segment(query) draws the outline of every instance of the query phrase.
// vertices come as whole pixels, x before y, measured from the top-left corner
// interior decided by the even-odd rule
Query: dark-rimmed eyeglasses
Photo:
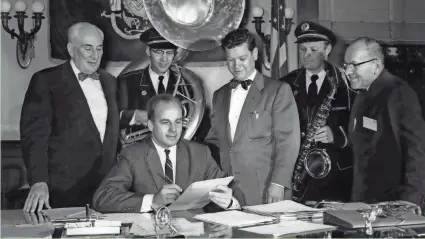
[[[376,60],[378,59],[375,58],[365,61],[357,63],[347,63],[343,61],[341,62],[341,66],[345,69],[350,68],[348,67],[353,67],[355,69],[359,66],[363,64],[371,62]]]

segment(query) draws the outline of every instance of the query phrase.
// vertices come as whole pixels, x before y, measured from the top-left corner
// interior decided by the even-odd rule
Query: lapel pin
[[[298,91],[294,91],[294,95],[295,97],[298,93]]]
[[[144,89],[141,93],[143,96],[147,95],[147,93]]]

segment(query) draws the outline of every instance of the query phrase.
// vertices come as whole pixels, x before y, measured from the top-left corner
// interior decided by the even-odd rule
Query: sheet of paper
[[[240,230],[246,231],[258,234],[265,235],[272,235],[275,237],[292,234],[316,233],[321,232],[331,231],[336,229],[335,227],[322,224],[313,223],[302,221],[285,221],[280,223],[267,225],[242,228]]]
[[[2,225],[1,228],[1,237],[4,238],[52,238],[52,235],[54,231],[54,226],[50,223],[44,223],[42,224],[38,224],[34,225],[30,224],[14,226],[12,225]]]
[[[276,203],[264,204],[260,205],[248,206],[243,207],[244,211],[245,209],[247,210],[255,212],[272,213],[278,213],[283,214],[287,213],[292,214],[290,213],[309,212],[323,212],[323,209],[319,209],[306,206],[302,204],[289,200],[283,200],[285,201],[274,202]]]
[[[215,213],[198,214],[194,218],[201,221],[228,226],[233,227],[240,227],[254,225],[259,223],[272,222],[276,218],[242,212],[240,211],[235,211],[226,211]]]
[[[170,205],[169,208],[171,211],[184,210],[195,209],[202,208],[210,202],[209,196],[209,192],[215,189],[219,185],[227,186],[233,179],[235,177],[232,176],[224,178],[219,178],[208,180],[195,182],[190,185],[177,200]]]
[[[58,208],[43,210],[40,212],[51,220],[61,219],[76,218],[81,219],[86,217],[86,209],[83,207],[72,207],[68,208]],[[102,214],[97,212],[92,209],[90,209],[89,216],[94,215],[101,216]]]
[[[204,227],[203,222],[197,222],[193,223],[184,218],[173,218],[171,222],[177,230],[179,235],[190,236],[198,236],[204,234]],[[151,236],[155,235],[155,226],[153,220],[148,221],[140,221],[133,223],[133,224],[129,232],[130,233],[136,236]],[[171,232],[168,229],[167,232]]]
[[[103,217],[105,217],[101,220],[120,221],[123,223],[127,223],[141,222],[150,222],[152,221],[151,216],[151,214],[147,213],[111,213],[109,214],[103,214]]]

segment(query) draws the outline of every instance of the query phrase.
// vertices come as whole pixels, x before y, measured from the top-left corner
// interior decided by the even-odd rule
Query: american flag
[[[270,59],[271,68],[271,77],[274,79],[278,79],[284,76],[288,73],[287,60],[286,40],[285,27],[285,0],[271,0],[271,18],[272,30],[271,35],[270,54],[271,60]]]

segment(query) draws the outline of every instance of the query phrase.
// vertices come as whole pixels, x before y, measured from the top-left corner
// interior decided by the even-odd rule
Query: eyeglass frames
[[[357,68],[359,66],[363,64],[377,60],[378,59],[375,58],[365,61],[357,63],[347,63],[343,61],[341,62],[341,66],[345,69],[346,69],[350,67]]]

